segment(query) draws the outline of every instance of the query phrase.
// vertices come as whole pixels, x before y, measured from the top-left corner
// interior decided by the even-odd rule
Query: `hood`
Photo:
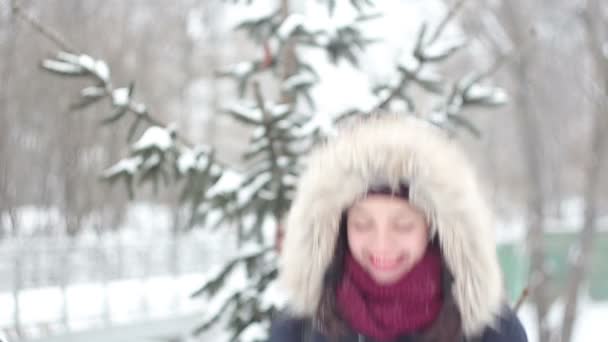
[[[286,222],[284,242],[280,262],[279,281],[288,295],[288,310],[297,317],[312,317],[319,303],[325,273],[333,257],[342,212],[365,194],[371,185],[383,183],[395,188],[402,182],[410,186],[410,202],[423,211],[430,225],[432,234],[437,234],[445,263],[453,277],[452,294],[461,313],[464,331],[467,336],[479,334],[485,327],[494,323],[503,303],[503,287],[493,231],[493,220],[491,212],[483,195],[472,165],[462,152],[456,141],[450,140],[444,132],[431,124],[407,115],[384,115],[361,120],[339,131],[337,136],[324,143],[311,153],[305,170],[299,180],[295,197]]]

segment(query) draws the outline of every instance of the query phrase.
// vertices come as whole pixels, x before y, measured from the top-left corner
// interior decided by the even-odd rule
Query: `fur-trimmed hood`
[[[491,211],[481,192],[473,167],[454,141],[449,139],[443,131],[428,123],[410,116],[385,114],[362,120],[340,131],[337,136],[313,151],[308,161],[307,168],[300,178],[294,200],[287,219],[285,237],[281,256],[279,279],[289,296],[288,310],[298,317],[311,317],[319,304],[324,275],[332,259],[338,235],[341,213],[366,193],[371,185],[382,183],[395,187],[401,182],[409,184],[411,202],[424,211],[433,233],[438,235],[444,260],[453,277],[452,294],[461,313],[464,331],[467,336],[478,335],[487,325],[492,325],[503,303],[503,284],[496,252]]]

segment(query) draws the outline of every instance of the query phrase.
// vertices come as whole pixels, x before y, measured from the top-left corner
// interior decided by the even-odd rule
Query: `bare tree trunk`
[[[283,81],[294,74],[297,70],[297,58],[295,52],[295,46],[292,38],[287,41],[284,53],[282,75],[281,80]],[[290,4],[290,0],[281,0],[281,14],[283,19],[286,19],[291,13]],[[281,102],[289,103],[293,103],[295,100],[288,94],[282,91],[281,92]],[[278,88],[282,89],[281,84]]]
[[[222,38],[218,31],[218,27],[221,20],[217,15],[219,8],[215,2],[205,2],[203,9],[203,19],[204,23],[208,29],[208,33],[207,42],[211,48],[207,50],[205,57],[206,63],[210,69],[210,76],[212,84],[210,88],[210,96],[208,121],[206,123],[206,134],[205,139],[211,146],[216,146],[217,133],[218,129],[217,122],[217,115],[221,110],[220,98],[223,94],[219,86],[218,78],[215,72],[218,68],[222,60],[222,49],[219,48],[222,43]]]
[[[536,320],[538,328],[538,337],[540,342],[549,342],[551,337],[551,331],[546,322],[546,318],[551,304],[551,298],[547,290],[548,280],[548,274],[545,265],[546,252],[544,247],[545,209],[546,200],[543,183],[543,160],[542,137],[541,128],[531,101],[533,87],[531,77],[533,54],[528,42],[533,38],[530,31],[531,26],[516,7],[512,2],[505,1],[502,3],[504,14],[505,26],[515,47],[526,47],[522,53],[513,70],[517,89],[514,101],[515,111],[515,120],[522,138],[521,151],[525,165],[526,178],[528,179],[525,209],[527,232],[527,245],[530,256],[530,297],[536,309]]]
[[[580,234],[575,256],[571,261],[571,267],[567,282],[565,297],[565,306],[561,332],[561,342],[570,342],[577,317],[579,291],[588,273],[594,245],[598,207],[598,201],[600,192],[601,168],[606,148],[606,143],[604,135],[608,127],[607,120],[608,110],[606,100],[608,96],[608,69],[603,51],[604,38],[602,34],[604,28],[601,7],[598,1],[589,0],[587,4],[587,8],[584,17],[584,23],[589,51],[591,56],[592,64],[590,79],[595,80],[599,77],[599,94],[592,94],[594,116],[589,158],[585,173],[584,201],[585,205],[583,228]]]
[[[546,252],[544,247],[545,207],[546,200],[544,194],[542,183],[542,164],[539,137],[539,128],[530,105],[528,81],[526,77],[528,69],[524,56],[517,67],[517,76],[519,80],[519,90],[516,96],[516,118],[523,140],[521,146],[524,157],[528,182],[528,191],[526,203],[527,244],[530,255],[530,296],[536,307],[536,319],[538,327],[540,342],[550,341],[550,330],[546,323],[546,318],[551,302],[547,291],[548,275],[544,265]]]
[[[9,226],[5,227],[2,217],[6,213],[11,222],[10,226],[14,233],[16,223],[14,219],[14,197],[12,193],[14,186],[10,184],[10,167],[13,154],[10,148],[10,128],[9,124],[12,116],[10,102],[10,90],[8,86],[3,86],[0,90],[0,159],[2,162],[0,164],[0,239],[4,238],[8,233]],[[16,37],[17,31],[15,23],[15,18],[10,14],[11,16],[5,25],[0,26],[3,31],[0,37],[3,57],[2,67],[0,70],[0,84],[7,85],[11,84],[12,72],[14,68]]]

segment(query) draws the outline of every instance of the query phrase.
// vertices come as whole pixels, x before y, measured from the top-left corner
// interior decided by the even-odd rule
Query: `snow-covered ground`
[[[20,322],[24,335],[29,339],[87,331],[93,329],[103,329],[112,326],[126,326],[140,324],[147,321],[169,319],[201,313],[205,307],[201,300],[191,299],[190,295],[204,283],[205,274],[191,274],[177,277],[157,277],[144,280],[127,280],[113,281],[104,286],[100,284],[79,284],[68,287],[64,296],[60,288],[53,287],[24,290],[19,293]],[[14,299],[12,293],[4,292],[0,294],[0,328],[4,329],[8,336],[14,335]]]
[[[572,342],[603,342],[607,340],[604,330],[605,325],[608,321],[608,302],[587,302],[582,305],[574,330]],[[538,332],[535,320],[534,312],[531,306],[524,305],[519,312],[519,316],[526,330],[530,342],[538,342]],[[560,309],[557,305],[554,311],[553,309],[549,319],[551,326],[559,326]]]

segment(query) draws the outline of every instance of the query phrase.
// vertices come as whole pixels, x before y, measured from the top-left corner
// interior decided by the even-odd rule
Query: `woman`
[[[288,217],[282,251],[279,279],[289,296],[287,313],[275,319],[271,332],[270,342],[301,342],[364,341],[368,342],[445,341],[519,342],[528,340],[520,322],[504,301],[502,280],[493,238],[491,213],[483,198],[471,165],[457,147],[437,127],[412,117],[386,115],[364,120],[339,133],[337,137],[314,151],[302,176]]]

